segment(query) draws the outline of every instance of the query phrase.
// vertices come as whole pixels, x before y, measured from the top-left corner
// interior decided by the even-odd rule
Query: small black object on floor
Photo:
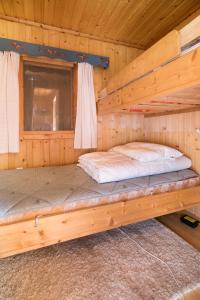
[[[182,222],[187,225],[193,228],[196,228],[198,226],[199,222],[199,221],[190,216],[186,215],[184,215],[180,217],[181,222]]]

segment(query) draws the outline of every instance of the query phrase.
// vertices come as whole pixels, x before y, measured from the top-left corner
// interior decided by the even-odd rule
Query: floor
[[[199,221],[192,213],[188,213],[187,211],[182,211],[180,212],[179,212],[162,216],[158,218],[158,220],[176,233],[189,243],[199,251],[200,251],[200,223],[196,228],[192,228],[185,224],[181,222],[180,221],[180,217],[183,215],[188,215],[193,217]]]
[[[155,220],[145,222],[86,237],[23,254],[0,260],[0,300],[7,300],[80,300],[84,299],[91,300],[159,300],[180,299],[184,290],[192,288],[200,283],[200,253],[190,245],[170,230]]]

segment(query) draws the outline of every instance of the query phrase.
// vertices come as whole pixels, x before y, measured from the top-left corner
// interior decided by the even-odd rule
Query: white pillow
[[[123,146],[126,146],[130,148],[135,148],[142,147],[147,148],[151,150],[155,151],[163,156],[163,158],[167,159],[171,159],[180,157],[184,154],[182,153],[176,149],[173,148],[165,145],[149,143],[137,142],[132,142],[134,143],[129,143]]]
[[[141,162],[147,162],[159,160],[163,160],[163,155],[160,154],[160,153],[153,150],[147,148],[141,147],[133,148],[125,146],[127,145],[123,145],[121,146],[117,146],[111,149],[110,150],[110,151],[115,152],[126,155],[127,156],[133,159],[137,160]]]

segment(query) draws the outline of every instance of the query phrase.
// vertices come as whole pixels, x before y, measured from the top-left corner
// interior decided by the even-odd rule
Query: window
[[[73,130],[74,125],[73,110],[73,68],[60,65],[39,63],[31,61],[24,60],[23,65],[23,85],[24,107],[24,131],[64,131]]]

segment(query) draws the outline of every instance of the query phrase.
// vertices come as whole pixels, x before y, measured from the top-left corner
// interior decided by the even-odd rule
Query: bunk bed
[[[97,184],[75,165],[61,167],[2,171],[0,175],[1,193],[5,192],[5,202],[1,202],[0,229],[0,258],[80,237],[167,214],[192,207],[200,203],[200,177],[191,170],[185,173],[178,172],[161,175],[154,175],[146,178],[146,182],[155,183],[148,185],[136,183],[135,179],[110,183],[105,185]],[[142,113],[146,116],[154,114],[161,114],[194,110],[200,110],[200,49],[198,45],[200,33],[199,19],[180,31],[174,30],[117,74],[108,82],[107,87],[99,94],[98,110],[99,114],[110,112]],[[5,187],[6,183],[10,194],[6,194]],[[39,190],[42,194],[37,194]]]
[[[179,31],[174,30],[168,34],[163,38],[125,67],[112,78],[108,82],[106,88],[99,93],[98,112],[101,114],[112,112],[141,113],[146,117],[154,115],[158,115],[200,110],[200,21],[200,17],[198,17]]]

